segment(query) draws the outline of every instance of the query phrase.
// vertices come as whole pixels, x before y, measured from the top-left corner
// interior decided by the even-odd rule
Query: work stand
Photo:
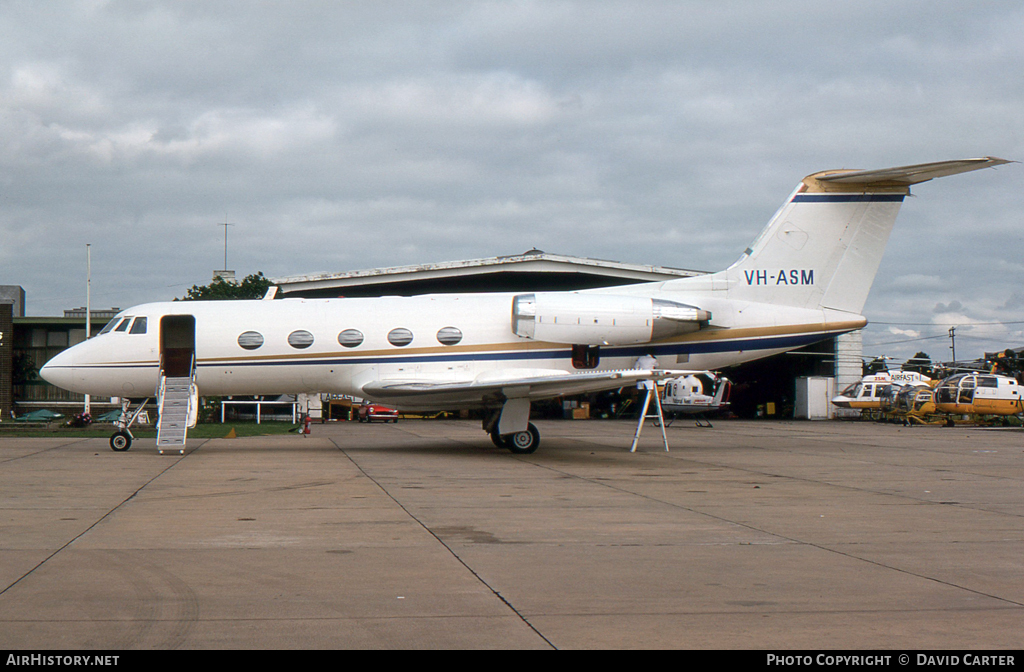
[[[645,391],[645,398],[643,407],[640,413],[636,430],[630,450],[631,453],[635,451],[646,419],[650,418],[654,418],[658,420],[656,424],[660,429],[662,434],[665,451],[669,451],[664,419],[662,408],[658,394],[656,385],[654,381],[643,381],[642,386]],[[652,396],[654,400],[655,409],[654,414],[648,414]]]

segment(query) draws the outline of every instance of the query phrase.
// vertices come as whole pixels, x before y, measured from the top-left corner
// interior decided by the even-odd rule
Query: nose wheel
[[[127,451],[131,446],[133,438],[129,432],[125,430],[121,430],[114,433],[111,437],[109,441],[111,449],[118,452]]]

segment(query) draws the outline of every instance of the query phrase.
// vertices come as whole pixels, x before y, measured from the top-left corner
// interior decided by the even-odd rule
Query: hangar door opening
[[[160,325],[160,343],[161,365],[162,374],[167,377],[191,377],[194,364],[195,346],[195,318],[191,315],[168,315],[161,318]]]

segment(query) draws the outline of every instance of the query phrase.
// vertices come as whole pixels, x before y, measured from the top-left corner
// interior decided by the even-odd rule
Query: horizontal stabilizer
[[[837,184],[860,185],[900,185],[909,186],[933,179],[1010,163],[1011,161],[993,157],[977,158],[929,163],[875,170],[827,171],[813,176],[816,180]]]

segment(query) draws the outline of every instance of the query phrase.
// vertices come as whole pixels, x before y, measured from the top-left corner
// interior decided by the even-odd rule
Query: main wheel
[[[121,430],[114,433],[110,438],[109,443],[112,450],[119,452],[127,451],[131,447],[132,441],[132,436],[127,431]]]
[[[506,447],[514,454],[531,454],[536,451],[539,446],[539,432],[532,423],[528,423],[528,429],[524,431],[502,436],[501,439]]]

